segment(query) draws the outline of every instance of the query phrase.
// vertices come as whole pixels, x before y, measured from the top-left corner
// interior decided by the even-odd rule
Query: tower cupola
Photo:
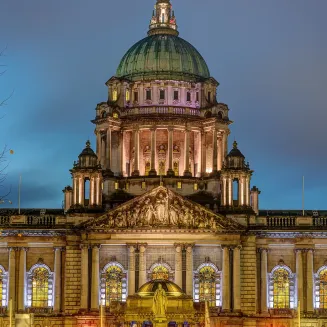
[[[177,30],[176,18],[175,17],[170,0],[157,0],[150,23],[148,35],[163,34],[169,34],[173,35],[178,36],[179,32]]]

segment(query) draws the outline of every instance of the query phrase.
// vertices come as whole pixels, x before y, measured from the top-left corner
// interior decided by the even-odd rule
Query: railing
[[[291,227],[296,226],[296,217],[267,217],[267,226],[272,227]]]
[[[53,308],[51,307],[30,307],[26,308],[27,313],[42,314],[49,314],[53,312]]]
[[[291,317],[295,316],[295,310],[293,309],[287,309],[277,308],[275,309],[269,309],[269,313],[272,315],[277,316],[284,316]]]
[[[312,220],[312,225],[315,226],[327,226],[327,217],[313,217]]]
[[[200,116],[200,110],[195,108],[174,107],[168,106],[156,107],[148,106],[150,107],[145,107],[135,108],[125,109],[125,110],[121,115],[122,117],[126,116],[135,115],[140,115],[159,114],[166,114],[179,115]]]
[[[29,216],[21,215],[13,215],[11,216],[0,216],[0,226],[8,226],[23,225],[44,226],[52,226],[56,225],[56,216],[54,215],[47,215],[41,216],[27,215]]]
[[[45,216],[38,216],[40,217],[34,216],[27,216],[27,224],[30,225],[40,225],[51,226],[56,224],[56,218],[55,216],[51,216],[47,215]]]
[[[319,316],[323,316],[326,317],[327,315],[327,309],[323,309],[317,308],[319,309],[315,309],[315,311]]]
[[[0,216],[0,225],[8,225],[10,221],[10,217],[8,216]]]

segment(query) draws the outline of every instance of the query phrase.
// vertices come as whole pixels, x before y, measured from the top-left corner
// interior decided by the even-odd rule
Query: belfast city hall
[[[95,145],[88,141],[71,168],[72,184],[63,189],[64,209],[27,210],[0,210],[0,327],[24,326],[47,327],[228,327],[327,327],[327,218],[324,212],[310,211],[264,211],[259,208],[259,189],[251,184],[252,170],[236,141],[230,143],[230,119],[228,106],[217,99],[218,80],[211,76],[205,60],[192,45],[180,37],[174,12],[170,0],[157,0],[151,19],[147,36],[132,46],[122,58],[114,76],[107,81],[108,94],[105,101],[98,104],[92,121],[95,131]]]

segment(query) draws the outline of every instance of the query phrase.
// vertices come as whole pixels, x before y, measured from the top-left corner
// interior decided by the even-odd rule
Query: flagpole
[[[12,327],[12,299],[10,299],[9,302],[9,327]]]
[[[302,213],[303,217],[305,215],[304,210],[304,202],[305,204],[304,200],[305,202],[304,193],[304,177],[303,175],[302,184]]]
[[[298,327],[302,326],[301,325],[301,318],[300,314],[301,312],[300,301],[298,301],[298,311],[297,309],[298,315]]]
[[[100,327],[103,327],[103,306],[101,302],[100,307]]]
[[[20,215],[21,210],[20,209],[21,192],[21,184],[22,178],[20,174],[19,181],[18,196],[18,214]]]

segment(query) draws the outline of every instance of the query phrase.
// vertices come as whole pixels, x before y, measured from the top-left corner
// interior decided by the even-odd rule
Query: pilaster
[[[143,244],[139,244],[139,287],[146,283],[147,279],[146,278],[146,253],[147,244],[145,243]]]
[[[307,252],[307,297],[307,312],[311,313],[312,311],[313,313],[313,254],[314,250],[312,249],[308,249]]]
[[[135,291],[135,254],[136,244],[127,244],[128,248],[128,295],[134,295]]]
[[[155,168],[156,160],[156,127],[152,127],[151,130],[151,168],[149,172],[149,176],[155,176],[157,175],[156,166]]]
[[[186,294],[193,297],[193,251],[194,243],[190,244],[186,244],[185,246],[186,254]]]
[[[61,262],[62,258],[61,257],[62,248],[60,247],[55,247],[54,250],[55,253],[54,258],[54,312],[58,312],[57,313],[61,311]]]
[[[81,311],[87,311],[88,309],[88,292],[89,288],[88,286],[89,280],[88,276],[89,276],[88,272],[88,268],[89,264],[88,255],[89,245],[83,244],[80,246],[81,250],[81,303],[80,307]]]
[[[20,247],[19,264],[19,268],[18,289],[18,311],[20,312],[24,312],[25,308],[25,290],[26,270],[26,254],[28,250],[28,248],[22,247],[21,249]]]
[[[241,246],[237,246],[233,248],[233,311],[236,312],[240,312],[241,310],[241,300],[240,279],[240,252],[242,247]]]
[[[222,246],[223,252],[223,256],[222,277],[222,310],[225,312],[229,312],[231,307],[230,300],[230,271],[229,250],[229,246],[223,246],[225,245]]]
[[[100,244],[93,244],[92,247],[92,272],[91,293],[91,311],[98,311],[99,309],[99,256]]]
[[[176,243],[174,244],[175,248],[175,282],[181,289],[182,287],[182,244],[178,243]]]

